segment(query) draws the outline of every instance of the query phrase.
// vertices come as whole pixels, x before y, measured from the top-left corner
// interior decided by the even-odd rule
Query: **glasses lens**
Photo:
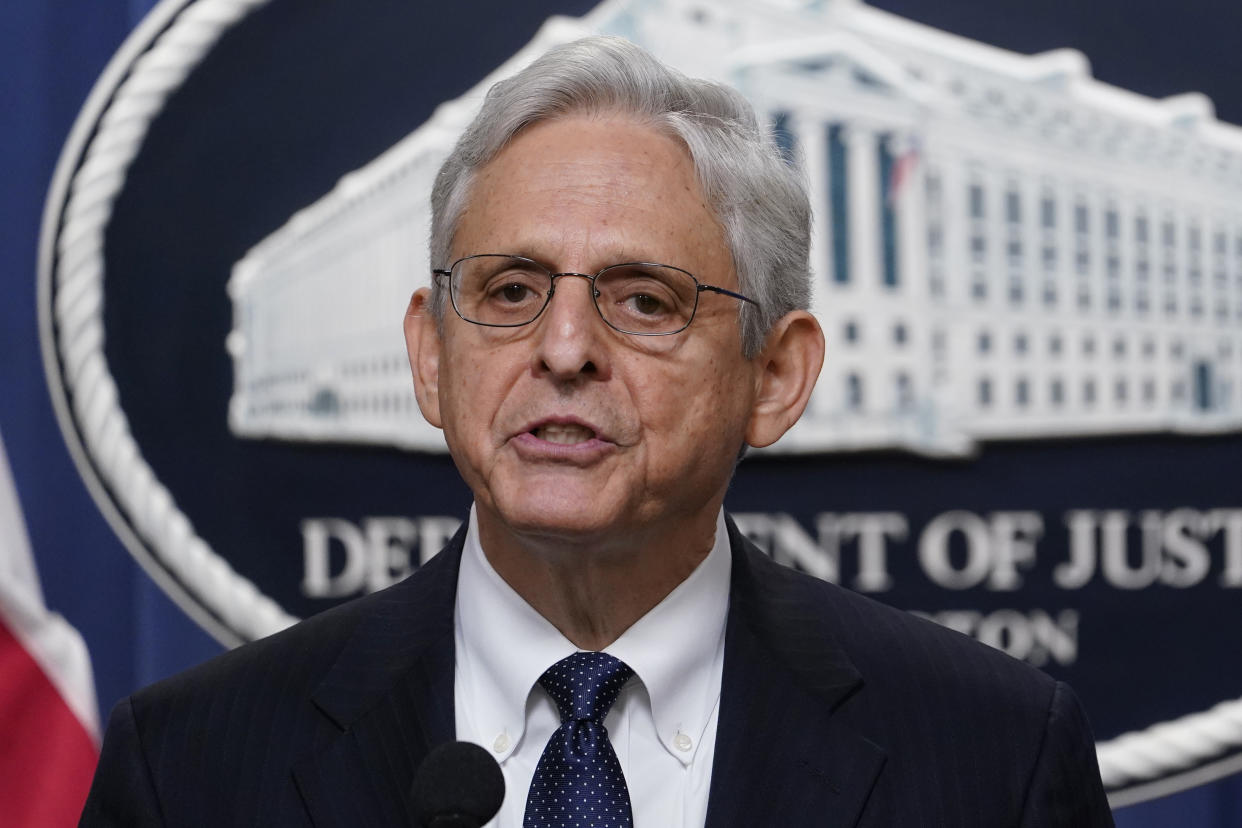
[[[669,266],[646,264],[625,264],[606,269],[596,278],[597,304],[601,314],[610,325],[624,332],[648,335],[674,333],[686,327],[693,316],[697,300],[697,283],[690,274]]]
[[[491,326],[515,326],[527,324],[539,315],[547,300],[551,285],[549,272],[534,262],[523,258],[498,255],[480,255],[461,260],[453,265],[451,280],[452,299],[460,315],[468,321]]]

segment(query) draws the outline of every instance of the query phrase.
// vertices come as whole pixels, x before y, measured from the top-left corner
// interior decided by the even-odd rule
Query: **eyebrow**
[[[692,272],[678,264],[656,257],[634,253],[631,248],[621,248],[621,253],[608,256],[602,264],[591,269],[591,273],[596,273],[601,269],[627,263],[647,263],[667,265]],[[514,248],[479,251],[481,253],[518,256],[532,260],[553,272],[560,272],[561,265],[553,265],[551,259],[545,256],[534,253],[531,247],[522,246]]]

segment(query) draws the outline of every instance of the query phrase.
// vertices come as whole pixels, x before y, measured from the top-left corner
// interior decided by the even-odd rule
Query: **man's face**
[[[437,413],[457,467],[476,496],[480,518],[520,537],[596,542],[635,540],[687,526],[712,527],[756,396],[756,365],[741,356],[737,300],[709,292],[701,294],[696,316],[688,330],[670,336],[640,337],[609,329],[593,306],[588,280],[562,276],[543,315],[526,327],[508,329],[474,326],[447,309],[438,356]],[[537,124],[524,130],[478,174],[453,241],[453,259],[474,254],[516,254],[534,259],[552,270],[593,274],[608,265],[636,261],[660,262],[688,270],[702,283],[737,289],[736,277],[721,229],[699,192],[690,158],[681,144],[649,128],[619,118],[574,116]]]

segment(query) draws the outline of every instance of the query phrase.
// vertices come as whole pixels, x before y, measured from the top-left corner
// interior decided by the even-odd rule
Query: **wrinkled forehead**
[[[555,268],[594,270],[619,261],[646,260],[676,265],[700,276],[719,280],[733,269],[721,225],[702,193],[689,152],[681,140],[638,120],[609,114],[564,116],[531,124],[516,134],[499,153],[476,171],[454,234],[453,257],[500,252],[530,256]]]

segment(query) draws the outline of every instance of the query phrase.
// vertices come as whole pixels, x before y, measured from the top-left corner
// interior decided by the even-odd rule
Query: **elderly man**
[[[1111,824],[1084,715],[1068,687],[964,637],[773,564],[743,538],[721,510],[732,471],[745,446],[770,445],[801,416],[821,364],[825,344],[808,306],[809,207],[802,187],[737,93],[717,84],[687,79],[624,41],[596,38],[561,47],[496,87],[440,172],[433,195],[433,288],[416,292],[404,320],[416,395],[425,418],[443,429],[454,461],[476,498],[467,524],[447,548],[410,579],[140,692],[115,709],[83,825],[409,825],[409,783],[430,747],[456,738],[481,744],[499,761],[507,784],[496,826],[1091,826]]]

